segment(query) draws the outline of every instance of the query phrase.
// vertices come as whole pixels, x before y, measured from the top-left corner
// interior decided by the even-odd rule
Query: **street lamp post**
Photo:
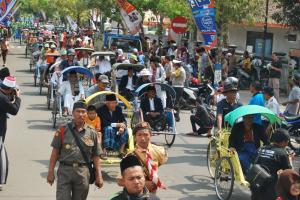
[[[263,49],[262,60],[264,64],[265,60],[265,56],[267,55],[265,55],[266,49],[266,42],[267,36],[268,22],[269,6],[269,0],[266,0],[265,18],[264,30],[263,37]]]

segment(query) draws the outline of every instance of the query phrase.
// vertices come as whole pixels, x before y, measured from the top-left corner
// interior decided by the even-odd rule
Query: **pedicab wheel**
[[[56,128],[57,118],[58,110],[56,98],[53,103],[52,118],[53,124],[53,128]]]
[[[131,122],[131,127],[133,128],[140,122],[142,122],[141,113],[140,111],[135,111],[133,114]]]
[[[31,58],[30,60],[29,66],[30,70],[31,73],[33,65],[33,60]]]
[[[210,176],[213,178],[215,177],[216,163],[219,158],[219,153],[218,155],[216,140],[211,140],[208,145],[207,150],[207,165]]]
[[[41,79],[40,77],[39,86],[39,94],[42,95],[43,81],[42,77]]]
[[[219,200],[229,200],[232,194],[233,189],[234,185],[234,172],[233,165],[229,157],[221,157],[217,162],[216,166],[214,182],[215,186],[215,190]]]
[[[36,88],[37,84],[37,76],[35,72],[34,77],[34,85]]]
[[[174,144],[175,139],[176,135],[174,134],[166,134],[165,137],[166,144],[167,144],[169,148]]]
[[[50,110],[51,102],[51,86],[48,86],[47,100],[47,109]]]

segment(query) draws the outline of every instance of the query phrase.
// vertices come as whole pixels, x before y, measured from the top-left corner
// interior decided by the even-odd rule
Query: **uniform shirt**
[[[176,70],[174,71],[176,72],[172,72],[171,77],[172,82],[172,86],[177,87],[184,87],[184,85],[186,78],[186,72],[184,68],[182,67],[181,67]]]
[[[153,164],[155,165],[158,170],[158,167],[166,163],[168,158],[166,150],[162,147],[157,146],[153,144],[149,144],[148,149],[149,150],[152,157]],[[134,152],[131,152],[136,155],[141,162],[147,180],[150,180],[150,175],[147,167],[146,156],[146,150],[139,148],[137,144]]]
[[[286,169],[290,169],[292,168],[287,151],[286,150],[286,149],[280,147],[274,144],[272,144],[261,148],[258,153],[259,153],[256,163],[261,165],[267,167],[270,173],[275,180],[277,180],[277,171],[281,169],[283,170]]]
[[[223,119],[222,122],[222,126],[224,129],[225,125],[224,120],[225,115],[239,107],[243,105],[239,102],[237,102],[232,105],[228,103],[226,99],[224,99],[220,101],[217,105],[217,115],[221,114]]]
[[[57,130],[51,144],[52,147],[59,150],[59,156],[58,160],[61,162],[72,163],[76,162],[77,163],[85,163],[85,161],[81,153],[79,148],[76,143],[76,141],[71,132],[68,126],[64,126],[64,134],[61,133],[61,129]],[[70,126],[74,129],[74,133],[78,135],[82,143],[81,143],[85,152],[90,160],[91,162],[92,157],[96,156],[100,156],[101,152],[100,151],[100,146],[98,143],[97,134],[94,128],[86,124],[84,125],[83,129],[79,132],[75,129],[75,125],[72,121]]]
[[[262,93],[258,92],[259,93],[254,94],[250,101],[249,100],[249,105],[254,105],[263,106],[264,108],[265,104],[264,97]],[[262,124],[261,115],[259,114],[258,114],[254,115],[254,117],[253,122],[261,125]]]
[[[290,92],[289,96],[288,101],[300,100],[300,89],[299,87],[295,85]],[[285,112],[291,115],[297,115],[299,107],[299,103],[295,103],[297,104],[287,104]]]
[[[281,114],[280,113],[280,109],[279,104],[275,97],[273,96],[267,101],[265,106],[272,111],[277,115]]]
[[[275,71],[274,69],[270,69],[270,78],[276,78],[280,79],[281,76],[281,72]],[[280,61],[272,61],[272,64],[271,65],[276,68],[281,69],[282,67],[282,65]]]

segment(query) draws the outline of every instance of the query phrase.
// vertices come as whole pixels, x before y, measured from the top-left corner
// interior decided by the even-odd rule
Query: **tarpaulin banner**
[[[17,0],[0,0],[0,22],[2,22],[7,16],[13,8],[17,2]]]
[[[67,16],[67,19],[70,25],[72,30],[75,31],[77,31],[78,26],[76,22],[69,16]]]
[[[201,32],[203,36],[205,46],[208,51],[217,45],[217,31],[216,24],[215,9],[214,7],[215,5],[213,0],[189,0],[189,1],[196,24],[198,28]]]
[[[6,16],[0,23],[1,24],[5,26],[9,26],[11,22],[12,16],[17,12],[21,5],[20,3],[16,3],[14,6]]]
[[[140,28],[140,25],[142,21],[142,17],[135,7],[126,0],[116,0],[120,8],[122,19],[122,20],[124,24],[127,28],[129,30],[130,34],[134,35],[139,32]]]

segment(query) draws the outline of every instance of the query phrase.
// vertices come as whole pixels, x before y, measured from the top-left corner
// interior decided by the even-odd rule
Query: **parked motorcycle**
[[[214,103],[214,98],[215,90],[213,86],[209,83],[207,82],[203,82],[205,83],[201,83],[198,87],[185,87],[184,90],[182,98],[180,100],[180,105],[181,105],[180,109],[189,110],[190,110],[196,107],[196,102],[197,98],[199,98],[203,101],[202,102],[210,106],[211,105]]]
[[[289,146],[294,150],[300,150],[300,115],[297,116],[294,116],[290,117],[284,116],[285,121],[283,121],[283,123],[281,126],[281,128],[287,129],[290,135],[290,142]]]

